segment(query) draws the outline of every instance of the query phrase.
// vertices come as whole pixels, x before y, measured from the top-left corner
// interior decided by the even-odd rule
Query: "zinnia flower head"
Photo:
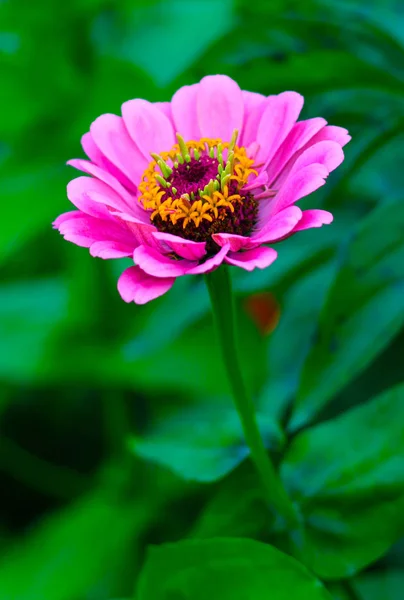
[[[244,91],[228,76],[218,75],[204,77],[199,84],[179,88],[170,102],[152,103],[139,99],[130,100],[122,105],[122,117],[107,113],[97,118],[82,139],[82,146],[90,160],[72,159],[68,164],[89,175],[76,178],[67,185],[68,197],[78,210],[60,215],[53,224],[67,240],[90,249],[90,255],[106,259],[132,257],[136,266],[125,269],[118,282],[118,289],[125,302],[145,303],[167,292],[178,276],[207,273],[226,263],[249,271],[269,266],[277,257],[276,251],[268,246],[299,231],[331,223],[333,215],[323,210],[300,210],[295,203],[324,184],[328,174],[344,160],[342,148],[351,138],[345,129],[329,125],[320,117],[297,122],[303,103],[303,97],[293,91],[267,97],[260,94]]]

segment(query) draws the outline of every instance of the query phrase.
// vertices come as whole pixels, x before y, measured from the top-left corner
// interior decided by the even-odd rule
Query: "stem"
[[[298,525],[298,519],[296,511],[273,465],[265,447],[258,427],[255,415],[255,407],[252,400],[247,393],[241,372],[239,359],[236,346],[235,325],[233,298],[229,268],[221,265],[221,267],[205,276],[206,282],[209,292],[223,359],[230,385],[235,405],[240,417],[246,442],[249,447],[252,459],[260,477],[267,499],[272,507],[294,527]]]

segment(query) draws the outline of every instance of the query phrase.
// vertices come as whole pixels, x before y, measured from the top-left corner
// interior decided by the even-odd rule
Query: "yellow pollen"
[[[149,165],[143,175],[139,188],[140,195],[139,200],[147,210],[151,211],[150,218],[152,222],[158,214],[164,222],[169,218],[174,225],[182,219],[182,224],[184,229],[191,221],[197,228],[203,220],[211,221],[220,217],[220,208],[227,208],[234,212],[234,204],[242,201],[242,196],[239,192],[247,184],[249,176],[253,173],[257,175],[257,171],[252,168],[254,161],[248,157],[245,148],[236,146],[237,132],[233,133],[232,143],[223,142],[219,139],[202,138],[198,141],[193,140],[186,142],[177,134],[179,143],[174,145],[170,151],[160,153]],[[202,154],[218,160],[218,171],[217,176],[195,195],[181,194],[174,188],[164,174],[171,173],[181,164],[186,165],[193,159],[198,160]],[[229,194],[229,184],[233,180],[236,184],[236,193]]]

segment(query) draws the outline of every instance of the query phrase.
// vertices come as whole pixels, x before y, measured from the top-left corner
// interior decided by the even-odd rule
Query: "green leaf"
[[[304,273],[309,274],[313,268],[313,262],[316,266],[336,254],[336,249],[346,233],[352,227],[354,222],[352,216],[346,213],[339,212],[332,226],[314,230],[308,230],[276,244],[276,248],[278,252],[278,258],[269,269],[260,270],[256,269],[249,274],[240,269],[234,273],[234,287],[237,292],[253,292],[265,289],[272,289],[281,283],[287,278],[291,277],[293,281],[297,281]]]
[[[123,22],[114,22],[110,14],[101,15],[96,23],[94,37],[100,50],[131,62],[144,69],[160,87],[167,85],[193,64],[211,44],[232,29],[234,21],[232,0],[195,0],[191,3],[184,4],[181,0],[172,0],[168,3],[161,1],[152,5],[131,7]]]
[[[210,310],[210,302],[208,293],[202,277],[199,281],[189,277],[180,277],[176,282],[170,293],[165,295],[157,305],[141,306],[142,316],[136,332],[130,331],[132,339],[124,345],[125,357],[129,360],[134,360],[148,356],[155,356],[156,352],[169,345],[172,346],[173,342],[191,326]],[[182,299],[187,296],[187,302],[181,305]],[[170,319],[167,319],[167,314],[170,314]]]
[[[325,579],[334,579],[350,576],[383,555],[404,532],[404,383],[380,395],[368,403],[352,409],[336,419],[314,427],[300,434],[293,440],[282,465],[281,474],[289,491],[300,506],[306,523],[306,537],[302,551],[307,563],[316,574]]]
[[[69,205],[61,201],[64,195],[64,190],[67,177],[67,170],[63,170],[61,164],[47,164],[33,165],[25,161],[24,168],[8,167],[3,169],[1,174],[2,184],[0,192],[0,198],[3,208],[3,217],[0,223],[0,263],[10,256],[22,244],[32,240],[34,236],[46,231],[51,232],[51,223],[63,209],[70,210]]]
[[[22,280],[0,286],[0,377],[7,380],[22,382],[36,377],[44,361],[48,347],[49,338],[63,319],[66,313],[68,301],[67,289],[62,280],[58,278],[39,279],[30,281]]]
[[[295,430],[306,423],[339,391],[354,377],[360,373],[388,344],[400,329],[404,321],[404,312],[402,308],[402,298],[404,286],[404,239],[402,233],[404,226],[404,202],[399,202],[382,205],[373,211],[363,222],[350,243],[338,274],[331,288],[322,312],[315,342],[303,367],[296,403],[290,423],[290,429]]]
[[[0,564],[0,581],[1,597],[8,600],[70,600],[81,597],[93,586],[101,580],[108,587],[106,576],[110,569],[115,569],[129,550],[134,528],[142,523],[144,517],[131,506],[116,501],[99,492],[94,492],[44,521],[31,531],[26,539],[19,542],[13,549],[9,549]]]
[[[245,443],[241,425],[237,412],[230,407],[215,403],[183,409],[169,417],[144,436],[130,439],[129,444],[132,451],[141,457],[169,468],[177,474],[186,479],[203,482],[216,481],[231,471],[248,456],[249,451]],[[258,422],[267,447],[278,449],[284,441],[282,432],[272,419],[258,413]]]
[[[168,389],[179,390],[196,395],[216,396],[229,394],[229,384],[214,330],[209,298],[203,281],[190,277],[179,279],[170,293],[147,306],[137,307],[138,318],[136,332],[132,331],[123,344],[124,360],[119,369],[127,368],[133,382],[149,389],[160,390],[164,392]],[[243,342],[239,346],[244,378],[248,389],[255,395],[261,386],[266,368],[264,356],[259,350],[265,341],[249,318],[237,307],[237,338]],[[255,353],[254,360],[250,359]]]
[[[188,541],[151,548],[139,582],[137,600],[205,600],[209,598],[213,600],[291,600],[326,600],[331,598],[321,583],[317,580],[299,563],[271,546],[247,539],[235,539],[218,538],[204,541]]]
[[[191,537],[197,539],[204,539],[217,536],[224,537],[246,537],[255,538],[260,536],[263,531],[271,531],[273,523],[273,516],[268,509],[267,503],[255,472],[240,473],[238,469],[223,482],[218,491],[207,503],[199,517],[191,533]]]
[[[273,415],[279,418],[296,390],[302,365],[310,347],[310,343],[323,302],[335,272],[335,261],[331,261],[293,282],[282,301],[282,311],[279,324],[269,338],[268,359],[269,377],[267,383],[261,392],[259,406],[264,413]]]
[[[327,49],[313,50],[307,52],[291,53],[285,61],[272,61],[271,66],[271,86],[276,93],[289,88],[298,89],[304,94],[322,91],[328,88],[336,90],[352,86],[359,87],[376,87],[381,86],[398,90],[398,83],[389,71],[384,71],[367,64],[357,56],[353,56],[351,52]],[[269,62],[267,57],[249,62],[248,67],[243,75],[244,86],[248,89],[256,88],[256,82],[259,77],[258,73]],[[300,28],[295,29],[298,36],[303,30],[300,23]],[[316,69],[311,68],[312,64],[316,64]],[[362,112],[367,109],[364,107]]]
[[[371,572],[360,576],[354,580],[354,587],[360,595],[361,600],[402,600],[404,588],[404,570],[395,569],[397,570],[378,571],[373,573]]]

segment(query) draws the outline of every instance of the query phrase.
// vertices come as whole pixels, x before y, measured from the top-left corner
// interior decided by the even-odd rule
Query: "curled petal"
[[[99,241],[93,243],[90,247],[90,252],[91,256],[100,258],[105,259],[116,259],[120,258],[129,257],[133,254],[133,247],[118,242],[112,241]]]
[[[133,257],[134,261],[144,272],[157,278],[166,277],[177,277],[186,274],[188,270],[198,263],[185,260],[174,260],[162,254],[157,250],[153,248],[142,245],[135,249]]]
[[[267,243],[274,242],[283,238],[295,229],[295,228],[299,223],[302,217],[302,211],[296,206],[291,206],[269,218],[267,222],[263,224],[260,230],[251,236],[251,241],[261,244],[262,243]]]
[[[66,221],[75,219],[80,218],[82,218],[83,214],[83,212],[79,210],[75,210],[77,211],[70,211],[62,214],[58,216],[52,224],[53,229],[59,229],[60,226]]]
[[[220,233],[212,235],[212,239],[221,247],[228,245],[231,252],[238,252],[239,250],[250,249],[260,245],[260,242],[256,243],[250,237],[228,233]]]
[[[229,250],[229,245],[224,245],[218,253],[204,262],[188,270],[186,274],[191,274],[195,275],[199,274],[208,273],[214,270],[221,265],[227,254]]]
[[[175,281],[174,277],[160,278],[156,278],[145,273],[136,265],[125,270],[120,277],[118,281],[118,290],[123,300],[128,303],[133,301],[137,304],[144,304],[166,293],[171,288]]]
[[[314,209],[302,211],[302,217],[293,229],[292,233],[303,230],[311,228],[317,228],[326,225],[330,224],[333,220],[333,215],[329,212],[324,210]]]
[[[156,239],[167,244],[168,248],[182,258],[190,260],[200,260],[206,253],[206,242],[197,242],[179,237],[171,234],[160,232],[156,232],[152,234]]]
[[[277,253],[274,249],[262,246],[257,248],[238,253],[229,253],[225,259],[225,262],[234,266],[240,267],[248,271],[251,271],[256,268],[264,269],[272,264],[277,259]]]
[[[157,250],[143,246],[139,246],[134,252],[133,258],[136,263],[147,273],[156,277],[176,277],[189,274],[201,274],[209,272],[218,267],[223,261],[229,249],[227,244],[215,255],[199,265],[197,262],[184,259],[180,260],[174,260],[162,254]]]

